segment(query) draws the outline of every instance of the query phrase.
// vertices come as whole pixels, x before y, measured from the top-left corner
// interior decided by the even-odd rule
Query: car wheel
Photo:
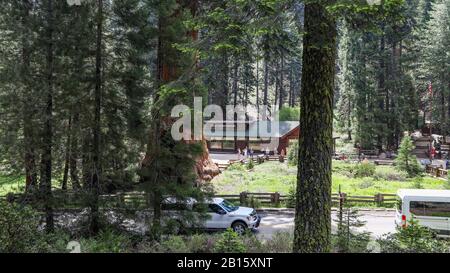
[[[244,235],[247,229],[247,225],[245,223],[241,222],[235,222],[232,226],[233,231],[237,233],[239,235]]]

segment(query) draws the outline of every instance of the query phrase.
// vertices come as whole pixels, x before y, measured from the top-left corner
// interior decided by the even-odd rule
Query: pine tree
[[[304,38],[303,57],[302,90],[301,98],[300,129],[302,133],[299,140],[299,163],[295,227],[294,252],[328,252],[330,248],[331,224],[331,156],[333,148],[332,138],[333,124],[333,106],[337,32],[335,20],[327,11],[324,3],[314,3],[305,4],[305,28],[306,34]]]
[[[339,212],[339,217],[334,221],[337,223],[338,229],[337,233],[335,236],[336,243],[335,248],[338,253],[361,253],[366,251],[368,243],[370,239],[370,233],[358,230],[366,225],[365,221],[360,220],[360,216],[357,210],[350,208],[342,208]]]
[[[413,151],[415,148],[415,146],[410,136],[405,136],[403,139],[398,152],[398,156],[396,160],[396,164],[399,169],[408,173],[408,175],[412,177],[416,176],[422,172],[422,170],[417,159],[415,155],[413,155]]]

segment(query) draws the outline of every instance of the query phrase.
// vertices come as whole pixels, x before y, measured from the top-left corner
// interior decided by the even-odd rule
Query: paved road
[[[294,226],[294,220],[295,216],[293,212],[271,212],[267,213],[261,213],[262,219],[260,227],[256,234],[261,238],[270,238],[278,232],[293,232]],[[395,212],[391,211],[373,211],[367,212],[360,212],[361,217],[360,219],[367,222],[366,226],[362,230],[371,232],[373,237],[379,237],[385,234],[395,232],[395,221],[394,223]],[[336,225],[333,221],[333,230],[336,230]],[[333,213],[333,217],[336,217],[336,213]]]

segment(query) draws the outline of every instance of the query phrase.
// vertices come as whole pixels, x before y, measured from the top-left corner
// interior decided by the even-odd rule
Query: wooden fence
[[[99,199],[100,207],[108,209],[143,209],[148,208],[147,195],[142,192],[126,192],[114,194],[106,195],[101,195]],[[288,201],[289,196],[278,193],[258,193],[242,192],[241,194],[235,195],[216,195],[215,198],[222,198],[230,201],[236,204],[247,205],[258,203],[264,206],[282,206]],[[367,196],[349,195],[345,193],[334,193],[332,196],[332,201],[334,205],[339,204],[371,204],[381,206],[394,205],[396,202],[396,194],[377,194],[373,196]],[[60,192],[53,194],[53,201],[56,206],[70,209],[83,207],[86,203],[83,195],[79,193],[69,192],[65,193]],[[1,196],[0,200],[19,203],[28,204],[38,207],[43,206],[39,200],[23,194]]]
[[[426,168],[426,172],[431,175],[440,178],[447,178],[448,176],[448,170],[442,169],[441,167],[431,166],[433,165],[428,165]]]

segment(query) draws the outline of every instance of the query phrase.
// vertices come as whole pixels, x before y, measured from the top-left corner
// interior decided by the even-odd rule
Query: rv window
[[[411,202],[410,207],[410,209],[411,213],[417,216],[421,216],[438,217],[450,218],[450,203],[438,202]]]

